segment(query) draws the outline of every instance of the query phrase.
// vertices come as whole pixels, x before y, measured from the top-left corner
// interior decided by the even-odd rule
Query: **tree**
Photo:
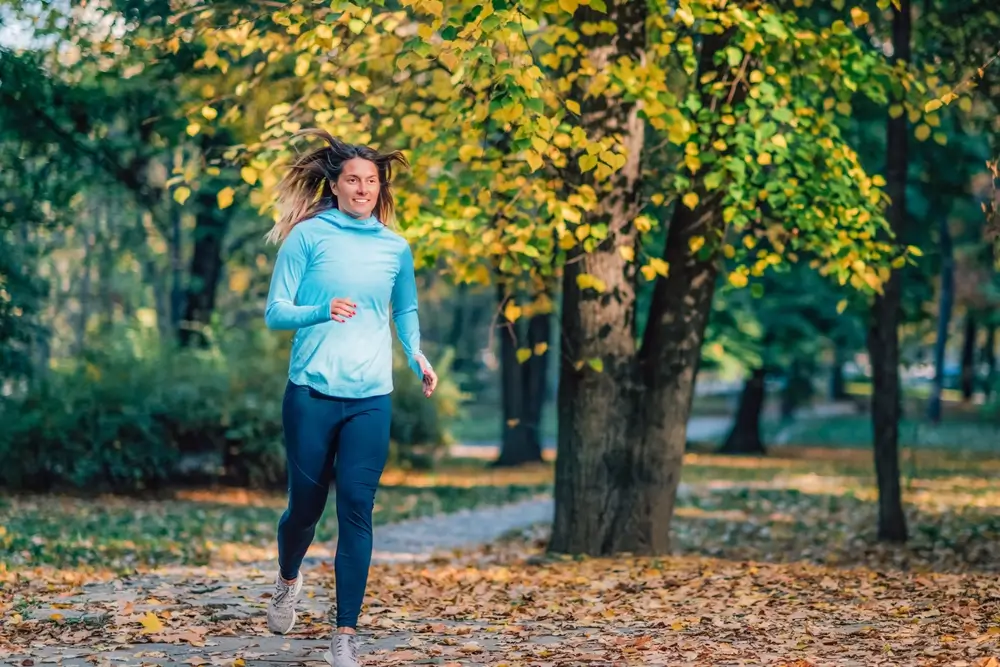
[[[553,550],[589,553],[666,551],[696,369],[717,277],[740,289],[775,265],[804,258],[827,277],[866,292],[880,290],[896,248],[874,238],[884,225],[881,180],[866,173],[842,134],[855,92],[884,103],[891,72],[878,54],[864,47],[842,21],[820,25],[769,2],[684,2],[676,6],[627,0],[512,5],[506,1],[448,3],[424,0],[385,11],[338,2],[323,6],[294,3],[266,14],[238,5],[181,13],[171,21],[178,31],[163,46],[197,35],[206,47],[200,64],[246,84],[215,104],[220,118],[244,115],[252,91],[267,89],[273,101],[259,138],[230,153],[258,177],[253,199],[268,211],[269,191],[294,148],[299,128],[315,124],[352,139],[407,150],[414,169],[398,182],[401,225],[422,264],[439,266],[457,282],[489,282],[496,266],[535,301],[515,304],[525,312],[541,298],[533,283],[556,279],[562,283],[558,453]],[[648,317],[637,314],[639,285],[651,289]],[[664,247],[652,249],[650,232],[667,226]],[[720,276],[720,259],[731,262]]]
[[[872,404],[875,462],[879,493],[879,517],[878,536],[881,540],[904,542],[907,537],[906,520],[902,505],[898,450],[898,431],[901,409],[898,326],[901,306],[901,276],[895,270],[872,306],[868,342],[873,378]],[[887,214],[892,233],[898,237],[906,238],[906,195],[908,160],[907,149],[908,133],[906,116],[901,114],[888,119],[887,134],[887,190],[891,201]],[[899,8],[893,8],[892,59],[907,64],[910,58],[911,9],[909,0],[901,0]]]

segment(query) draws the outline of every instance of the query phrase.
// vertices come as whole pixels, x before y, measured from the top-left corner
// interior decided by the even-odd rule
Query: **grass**
[[[906,418],[899,421],[900,446],[905,448],[928,449],[940,449],[960,444],[962,449],[969,451],[1000,453],[1000,424],[965,418],[950,418],[938,424],[934,424],[918,419]],[[872,426],[870,415],[849,415],[830,419],[801,419],[788,425],[783,425],[777,422],[765,422],[762,434],[766,442],[774,442],[780,439],[808,446],[871,448],[872,444]]]
[[[237,489],[179,490],[166,498],[142,499],[114,496],[91,498],[61,495],[0,497],[0,571],[39,566],[65,568],[102,566],[120,570],[172,564],[206,564],[216,561],[249,561],[272,558],[276,527],[285,506],[285,494],[257,493]],[[522,472],[516,480],[510,473],[464,464],[428,474],[388,469],[376,500],[373,519],[376,525],[479,506],[508,503],[532,497],[549,489],[551,474],[547,468]],[[330,542],[337,534],[332,494],[327,510],[317,529],[316,543]]]

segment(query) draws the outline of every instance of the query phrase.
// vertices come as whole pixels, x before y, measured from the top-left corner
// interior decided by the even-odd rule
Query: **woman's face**
[[[332,190],[337,199],[338,207],[344,213],[359,219],[370,217],[375,208],[380,188],[378,171],[376,165],[371,161],[361,158],[352,158],[344,163],[343,168],[337,182],[333,185]]]

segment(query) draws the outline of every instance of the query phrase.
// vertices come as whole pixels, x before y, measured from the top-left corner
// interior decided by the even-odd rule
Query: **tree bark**
[[[742,455],[765,454],[766,450],[760,435],[760,422],[765,400],[765,389],[766,371],[763,367],[753,369],[751,376],[746,379],[741,396],[733,427],[719,452],[726,454],[738,454]]]
[[[609,186],[597,182],[598,192],[608,186],[612,190],[601,194],[598,209],[587,213],[582,223],[607,223],[609,236],[588,254],[578,246],[568,250],[562,278],[561,340],[558,405],[558,436],[555,489],[555,516],[549,548],[556,553],[605,554],[629,550],[649,541],[650,526],[634,520],[635,514],[648,514],[633,501],[649,487],[637,492],[635,482],[646,475],[643,458],[636,448],[636,342],[633,335],[636,293],[631,268],[618,251],[617,245],[635,246],[636,232],[632,223],[638,211],[638,188],[644,127],[634,103],[601,95],[586,95],[578,78],[571,96],[580,101],[590,140],[619,135],[627,152],[625,165],[613,175]],[[573,16],[585,56],[598,71],[623,57],[641,61],[645,45],[646,3],[642,0],[611,0],[606,15],[582,5]],[[580,173],[573,158],[564,175],[568,187],[591,182],[589,175]],[[613,35],[580,30],[582,23],[610,22],[617,27]],[[580,286],[577,279],[586,273],[603,281],[603,290]]]
[[[954,301],[954,268],[953,245],[947,215],[940,215],[939,226],[941,261],[941,276],[938,325],[934,351],[935,376],[928,404],[928,419],[934,423],[939,423],[942,415],[942,402],[941,398],[944,385],[945,357]]]
[[[901,276],[899,271],[893,271],[883,288],[883,293],[876,296],[872,309],[871,320],[867,338],[873,377],[872,410],[873,416],[874,460],[879,492],[878,538],[885,541],[905,542],[907,538],[906,520],[902,505],[898,448],[898,429],[901,412],[898,327],[901,311]],[[887,192],[891,201],[886,217],[897,238],[905,237],[906,216],[907,150],[907,121],[905,114],[888,120],[887,163]],[[911,16],[909,0],[901,0],[900,9],[893,9],[893,31],[894,59],[908,62],[910,55]]]
[[[205,189],[197,194],[197,208],[194,244],[186,294],[184,316],[178,332],[181,345],[186,347],[193,344],[204,345],[207,341],[203,330],[209,323],[215,308],[217,287],[222,273],[223,263],[222,250],[229,219],[228,211],[217,208],[215,189]]]
[[[967,403],[971,400],[975,391],[975,381],[976,377],[975,366],[975,358],[976,338],[978,329],[975,315],[971,310],[966,314],[961,362],[961,388],[963,401]]]

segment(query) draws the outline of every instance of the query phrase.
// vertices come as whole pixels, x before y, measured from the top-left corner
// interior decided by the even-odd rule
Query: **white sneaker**
[[[324,656],[326,662],[334,667],[361,667],[358,658],[358,640],[355,634],[336,633],[331,641],[330,650],[325,653]]]
[[[275,592],[269,602],[267,609],[267,623],[270,630],[276,634],[285,634],[291,630],[296,620],[295,604],[303,585],[303,577],[300,572],[293,585],[286,584],[279,575],[276,575]]]

